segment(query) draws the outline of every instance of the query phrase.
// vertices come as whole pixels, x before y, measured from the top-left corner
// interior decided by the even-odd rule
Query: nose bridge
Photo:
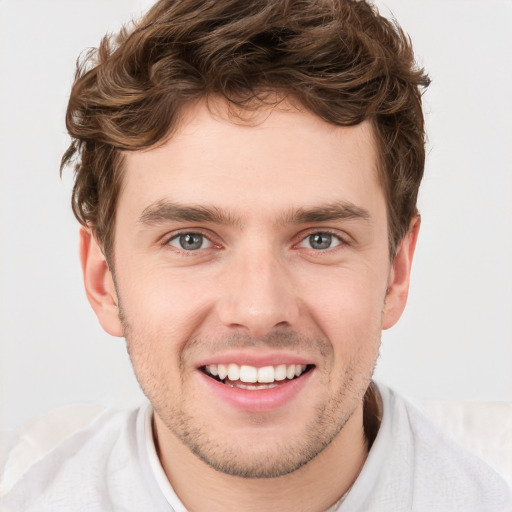
[[[261,337],[270,333],[274,328],[293,325],[297,319],[299,312],[299,307],[297,299],[294,295],[291,277],[285,262],[269,247],[250,247],[236,255],[230,263],[229,268],[225,275],[224,287],[224,293],[219,304],[219,314],[223,324],[232,327],[244,327],[251,336]]]

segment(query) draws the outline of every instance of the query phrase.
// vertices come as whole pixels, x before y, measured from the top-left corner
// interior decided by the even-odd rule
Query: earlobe
[[[97,316],[100,323],[106,332],[114,336],[123,337],[123,328],[119,316],[118,300],[112,275],[104,255],[98,243],[90,229],[83,227],[80,230],[80,255],[84,281],[85,289],[88,300]]]
[[[382,329],[388,329],[396,324],[403,312],[407,301],[413,258],[420,226],[420,215],[413,217],[407,233],[400,243],[389,274],[388,287],[383,313],[382,324]]]

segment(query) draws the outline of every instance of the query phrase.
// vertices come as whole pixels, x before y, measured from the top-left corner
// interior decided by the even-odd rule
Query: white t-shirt
[[[147,404],[135,411],[121,412],[109,409],[94,413],[79,429],[73,428],[58,440],[51,432],[59,421],[59,414],[51,421],[38,420],[10,452],[0,482],[0,511],[5,512],[83,512],[130,511],[187,512],[173,490],[160,464],[153,442],[151,424],[152,408]],[[449,440],[414,406],[384,386],[379,385],[383,411],[381,426],[361,473],[347,494],[328,512],[512,512],[512,499],[504,481],[484,463]]]

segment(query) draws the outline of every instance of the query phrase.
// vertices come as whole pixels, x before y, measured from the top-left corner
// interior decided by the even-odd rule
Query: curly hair
[[[363,1],[342,0],[160,0],[141,18],[115,35],[105,36],[97,49],[91,50],[79,61],[66,115],[66,123],[72,142],[62,158],[61,169],[73,162],[75,171],[72,207],[77,220],[93,229],[108,258],[112,256],[116,204],[122,182],[123,153],[152,147],[162,142],[176,128],[181,110],[192,101],[217,95],[244,109],[251,109],[278,97],[292,96],[305,108],[327,122],[345,126],[357,125],[367,118],[372,122],[378,146],[380,178],[387,202],[390,254],[394,255],[399,242],[407,232],[411,219],[417,214],[416,201],[425,161],[425,137],[421,98],[423,88],[429,85],[429,78],[415,63],[411,42],[396,22],[380,15],[375,7]]]

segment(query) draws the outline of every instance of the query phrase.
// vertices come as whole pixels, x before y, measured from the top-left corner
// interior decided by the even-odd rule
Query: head
[[[397,25],[383,18],[367,3],[336,0],[300,1],[205,1],[159,1],[143,19],[114,38],[108,38],[80,65],[69,103],[67,122],[73,141],[62,164],[75,160],[76,180],[73,196],[73,211],[87,230],[82,231],[82,258],[88,297],[106,331],[126,338],[136,376],[155,408],[157,432],[164,445],[177,439],[209,466],[229,474],[248,477],[275,477],[300,469],[341,436],[357,435],[362,401],[370,381],[378,351],[381,330],[395,324],[405,305],[417,229],[416,198],[424,167],[424,134],[420,89],[428,80],[415,66],[410,42]],[[244,388],[261,370],[272,386],[258,381],[255,391]],[[227,381],[219,376],[225,365],[232,366]]]
[[[73,210],[80,223],[91,227],[109,258],[112,252],[117,199],[122,185],[123,154],[158,146],[177,128],[183,108],[199,99],[218,95],[245,112],[290,99],[327,122],[341,126],[354,126],[367,119],[373,127],[379,162],[379,176],[386,197],[389,228],[389,246],[392,257],[416,212],[416,201],[424,167],[424,129],[420,88],[428,85],[429,79],[415,65],[411,43],[398,25],[378,15],[376,9],[365,2],[334,0],[302,1],[240,1],[198,2],[191,1],[160,1],[138,22],[113,37],[105,37],[97,51],[90,52],[79,64],[66,115],[67,127],[73,141],[62,160],[62,168],[75,160],[76,179],[72,201]]]

